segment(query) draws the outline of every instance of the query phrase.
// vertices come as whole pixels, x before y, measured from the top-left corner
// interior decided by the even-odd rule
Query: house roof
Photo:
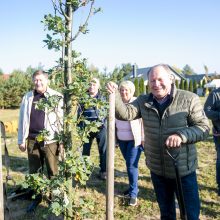
[[[147,76],[149,71],[151,67],[147,67],[143,68],[137,68],[136,71],[136,77],[141,77],[145,80],[143,81],[146,81],[148,80]],[[181,74],[177,72],[171,67],[169,66],[172,72],[181,79],[185,80],[185,77]],[[134,74],[132,70],[130,73],[126,75],[124,79],[127,80],[132,79],[134,78]]]
[[[140,68],[136,69],[136,77],[141,77],[145,80],[143,81],[147,80],[147,75],[150,68],[151,67],[147,67],[145,68]],[[134,77],[133,71],[130,72],[130,73],[126,75],[124,79],[129,80],[129,79],[133,79]]]
[[[198,82],[199,82],[204,79],[205,76],[206,78],[206,74],[195,74],[191,75],[185,75],[185,78],[191,80]]]

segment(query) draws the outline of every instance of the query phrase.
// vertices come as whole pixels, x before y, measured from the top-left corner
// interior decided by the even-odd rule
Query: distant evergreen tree
[[[197,88],[198,88],[196,80],[194,80],[193,83],[193,91],[196,95],[197,93]]]
[[[139,83],[138,78],[136,78],[134,79],[135,91],[134,96],[138,97],[140,93],[139,90]]]
[[[179,87],[179,81],[177,80],[175,80],[175,85],[178,90]]]
[[[184,75],[193,75],[194,73],[194,71],[188,64],[184,66],[182,72]]]
[[[140,94],[144,94],[145,92],[144,79],[142,78],[140,78],[139,83],[139,92]]]
[[[193,86],[193,81],[191,79],[189,82],[189,91],[193,92],[194,91]]]
[[[125,63],[127,64],[122,64],[120,68],[120,74],[124,77],[132,71],[132,64],[130,63]]]
[[[181,79],[180,85],[180,89],[183,90],[184,90],[184,81],[186,80]]]
[[[3,94],[4,100],[3,102],[1,101],[0,100],[1,108],[15,108],[19,107],[23,96],[27,91],[31,90],[32,86],[32,81],[30,76],[19,70],[14,70],[11,75],[9,79],[3,81],[1,87],[1,94]]]
[[[189,90],[188,81],[186,79],[184,82],[184,90],[188,91]]]
[[[132,65],[129,63],[125,64],[120,65],[122,66],[117,67],[116,66],[111,74],[110,79],[110,80],[116,82],[116,83],[120,83],[126,75],[132,72]]]
[[[200,88],[204,87],[201,85],[203,85],[203,81],[201,81],[203,80],[199,81],[199,83],[198,87]]]
[[[149,87],[148,83],[145,87],[145,89],[146,93],[149,93]]]
[[[119,83],[117,82],[121,80],[118,78],[121,78],[117,76],[119,76],[119,71],[120,71],[118,67],[115,67],[110,77],[110,81],[112,81],[116,83]]]

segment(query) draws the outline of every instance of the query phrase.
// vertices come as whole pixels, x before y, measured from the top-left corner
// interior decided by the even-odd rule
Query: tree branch
[[[71,40],[71,42],[75,40],[79,35],[81,31],[81,27],[87,26],[89,19],[92,15],[93,13],[93,7],[95,0],[92,0],[90,7],[89,13],[86,19],[84,24],[83,25],[79,27],[78,31],[75,35]]]

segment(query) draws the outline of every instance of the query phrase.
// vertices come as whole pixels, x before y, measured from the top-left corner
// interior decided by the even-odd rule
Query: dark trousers
[[[214,141],[216,149],[217,156],[216,157],[216,180],[218,187],[219,192],[220,190],[220,137],[218,136],[213,136]]]
[[[176,188],[176,181],[175,179],[171,179],[156,175],[155,173],[151,172],[151,177],[156,195],[157,201],[159,205],[161,216],[161,220],[176,220],[175,198]],[[181,178],[183,193],[184,201],[186,209],[187,217],[188,220],[197,220],[199,219],[200,207],[200,202],[198,190],[198,186],[197,181],[196,172],[194,172],[190,174]]]
[[[28,140],[27,147],[28,155],[29,169],[29,173],[32,174],[39,172],[43,172],[44,162],[45,162],[47,170],[48,176],[50,178],[58,173],[58,146],[56,142],[49,144],[44,145],[43,143],[39,143],[34,140]]]
[[[99,163],[100,168],[100,172],[106,172],[106,157],[107,139],[107,134],[106,129],[107,128],[103,127],[98,131],[100,132],[94,133],[90,133],[89,140],[89,142],[84,144],[83,146],[83,150],[82,154],[88,156],[90,156],[90,152],[93,140],[96,139],[97,141],[99,154],[100,160],[100,165]]]

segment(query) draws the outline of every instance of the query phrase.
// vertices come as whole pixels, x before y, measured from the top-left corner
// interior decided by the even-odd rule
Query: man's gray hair
[[[151,67],[150,68],[147,74],[147,78],[149,79],[149,76],[154,70],[155,69],[159,67],[163,67],[167,72],[169,74],[173,76],[173,73],[169,65],[167,64],[159,64],[155,65]]]
[[[33,73],[32,78],[33,79],[36,77],[34,76],[40,75],[41,75],[41,74],[45,76],[45,78],[48,78],[48,73],[42,70],[37,70]]]

